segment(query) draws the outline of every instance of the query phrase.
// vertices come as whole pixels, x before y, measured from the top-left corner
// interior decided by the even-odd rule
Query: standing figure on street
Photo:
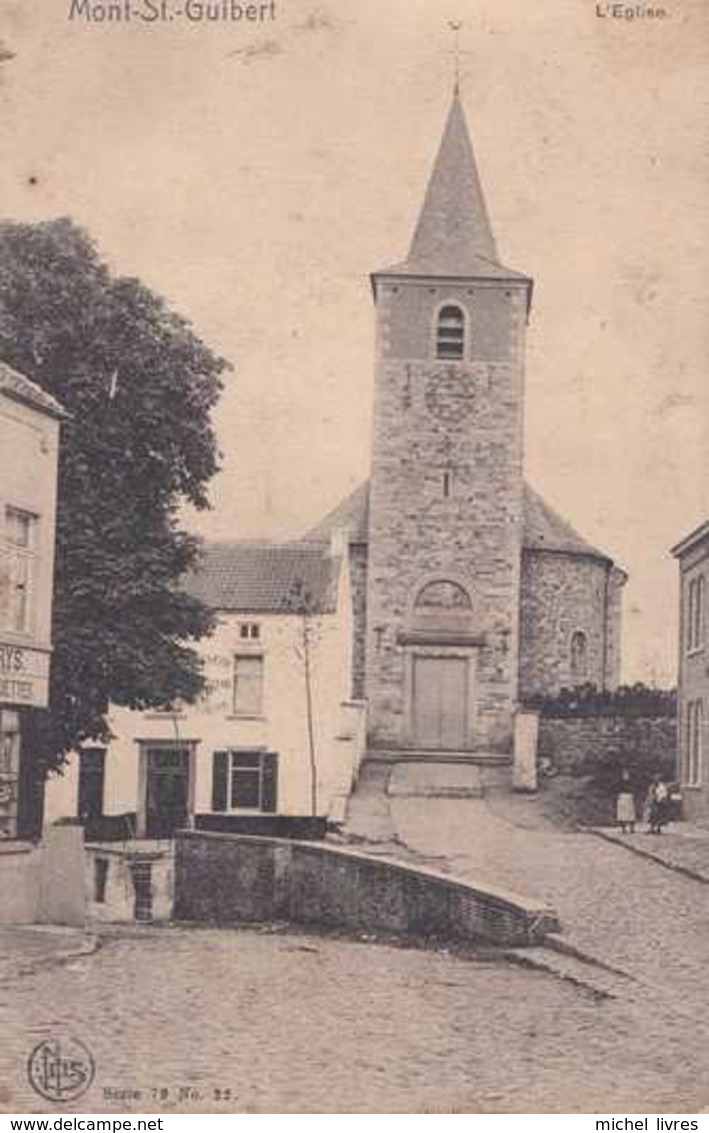
[[[647,817],[650,833],[661,835],[663,825],[669,821],[669,793],[668,788],[661,775],[655,775],[651,781],[646,801]]]
[[[634,794],[631,788],[630,776],[628,770],[624,768],[621,775],[621,780],[616,803],[616,818],[621,827],[621,833],[628,833],[633,834],[635,829],[636,814]]]

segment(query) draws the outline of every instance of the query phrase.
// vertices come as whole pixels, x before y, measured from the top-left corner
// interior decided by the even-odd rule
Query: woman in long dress
[[[649,833],[661,834],[663,825],[669,821],[669,790],[661,776],[655,776],[652,781],[649,788],[647,801],[649,829]]]
[[[621,827],[621,834],[634,833],[636,818],[635,801],[630,782],[630,777],[628,772],[625,768],[622,773],[621,782],[616,803],[616,818]]]

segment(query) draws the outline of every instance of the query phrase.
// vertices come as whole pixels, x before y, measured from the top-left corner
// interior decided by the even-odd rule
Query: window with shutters
[[[214,752],[212,804],[213,811],[220,812],[243,809],[275,812],[277,808],[277,753],[260,749],[230,749]]]
[[[263,711],[263,682],[264,660],[261,654],[237,654],[234,659],[233,702],[233,714],[237,716],[261,716]]]

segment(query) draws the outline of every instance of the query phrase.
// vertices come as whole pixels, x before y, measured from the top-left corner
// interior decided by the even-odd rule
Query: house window
[[[29,512],[8,506],[5,511],[3,536],[0,545],[0,628],[18,633],[29,633],[32,627],[32,601],[33,597],[37,517]]]
[[[703,746],[703,700],[696,700],[687,702],[686,714],[685,755],[685,781],[689,786],[698,786],[702,780]]]
[[[588,679],[588,643],[586,634],[581,631],[577,631],[572,634],[570,650],[571,672],[572,681],[576,684],[582,683]]]
[[[233,704],[233,714],[239,716],[257,716],[262,714],[263,704],[263,656],[259,655],[244,654],[235,656],[234,663]]]
[[[277,753],[258,749],[230,749],[214,752],[213,761],[212,810],[216,812],[245,809],[272,812],[277,811],[277,778],[278,758]]]
[[[239,637],[243,640],[260,640],[260,626],[258,623],[248,622],[243,622],[239,624]]]
[[[703,647],[705,636],[705,577],[701,575],[690,580],[688,588],[687,615],[687,651],[691,652]]]
[[[459,306],[450,304],[443,307],[439,312],[436,329],[436,357],[440,359],[448,359],[455,360],[464,358],[465,338],[465,317],[463,311]]]

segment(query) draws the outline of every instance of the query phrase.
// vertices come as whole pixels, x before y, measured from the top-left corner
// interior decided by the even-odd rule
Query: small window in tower
[[[464,358],[465,334],[465,317],[461,308],[456,305],[446,305],[439,312],[436,331],[436,354],[438,358],[455,360]]]
[[[446,470],[443,474],[443,497],[447,499],[452,495],[452,488],[453,476],[451,470]]]

